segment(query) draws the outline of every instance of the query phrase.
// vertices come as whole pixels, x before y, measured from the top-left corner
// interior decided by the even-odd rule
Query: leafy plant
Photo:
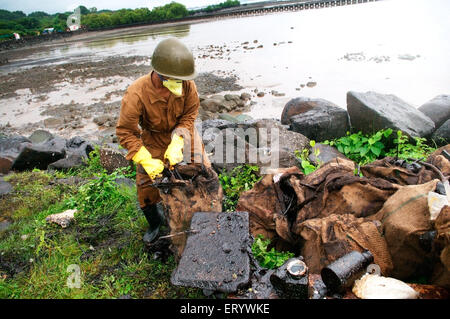
[[[128,199],[119,191],[118,186],[115,179],[125,177],[119,174],[118,170],[109,175],[105,173],[97,174],[96,178],[91,180],[80,187],[78,192],[74,198],[66,201],[68,208],[77,208],[85,212],[91,212],[105,205],[105,203],[115,203],[118,207]]]
[[[376,159],[385,155],[385,144],[387,144],[387,139],[392,133],[392,129],[387,129],[385,130],[381,130],[372,135],[364,135],[360,132],[351,134],[347,131],[347,136],[336,139],[332,141],[324,141],[323,144],[325,144],[336,147],[338,151],[342,153],[350,159],[362,165],[366,164],[375,160]]]
[[[409,143],[409,139],[400,129],[397,133],[397,137],[393,142],[398,146],[390,151],[385,155],[395,157],[406,160],[409,158],[418,159],[425,158],[431,153],[435,151],[436,149],[425,144],[427,140],[424,138],[414,137],[415,145]]]
[[[297,150],[294,152],[296,157],[300,160],[301,164],[300,163],[301,168],[305,175],[307,175],[313,172],[319,168],[321,164],[319,159],[319,164],[316,166],[311,163],[308,158],[309,156],[309,149],[306,148],[301,151]],[[315,144],[315,140],[311,140],[310,142],[310,146],[314,149],[314,153],[316,157],[317,158],[320,153],[320,149],[318,148],[314,148]]]
[[[264,240],[263,235],[258,235],[255,239],[252,248],[252,252],[254,256],[260,265],[261,267],[265,268],[274,269],[279,267],[285,263],[288,259],[294,257],[294,254],[291,252],[282,252],[276,251],[273,247],[269,250],[266,250],[270,244],[270,239]]]
[[[223,205],[224,211],[234,211],[238,200],[239,200],[240,194],[244,191],[250,190],[256,182],[257,182],[262,178],[256,173],[259,171],[259,167],[246,164],[236,167],[228,173],[225,169],[219,176],[219,180],[222,186],[224,194]]]

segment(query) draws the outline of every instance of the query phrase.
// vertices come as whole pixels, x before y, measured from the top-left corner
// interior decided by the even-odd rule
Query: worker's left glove
[[[164,155],[164,159],[168,159],[169,161],[170,166],[174,166],[175,165],[183,160],[183,152],[182,152],[184,144],[184,140],[183,137],[179,136],[176,134],[174,134],[170,143]]]

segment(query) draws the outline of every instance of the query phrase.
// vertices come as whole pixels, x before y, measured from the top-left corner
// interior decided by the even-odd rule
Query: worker
[[[136,162],[136,175],[137,193],[140,207],[149,224],[149,228],[145,234],[143,239],[146,244],[151,243],[157,236],[164,217],[159,190],[151,185],[155,179],[160,176],[166,166],[172,167],[182,161],[198,163],[202,163],[205,167],[212,167],[204,151],[204,146],[194,125],[194,121],[197,116],[200,103],[196,86],[193,80],[196,76],[194,57],[190,50],[181,42],[173,37],[160,42],[154,50],[151,61],[151,69],[149,74],[141,77],[129,86],[122,100],[120,114],[116,128],[116,134],[121,145],[128,150],[127,159]]]

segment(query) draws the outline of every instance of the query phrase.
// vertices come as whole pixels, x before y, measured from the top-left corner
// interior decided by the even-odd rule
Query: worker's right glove
[[[132,160],[138,164],[142,165],[146,172],[150,177],[151,179],[155,179],[157,177],[162,173],[164,169],[164,165],[162,161],[158,159],[153,159],[150,153],[143,145],[133,157]]]

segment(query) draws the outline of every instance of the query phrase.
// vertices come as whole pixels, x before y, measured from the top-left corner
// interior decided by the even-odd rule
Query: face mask
[[[162,81],[163,86],[165,87],[174,94],[178,96],[182,95],[182,80],[167,79],[163,78],[160,75],[160,78]]]

